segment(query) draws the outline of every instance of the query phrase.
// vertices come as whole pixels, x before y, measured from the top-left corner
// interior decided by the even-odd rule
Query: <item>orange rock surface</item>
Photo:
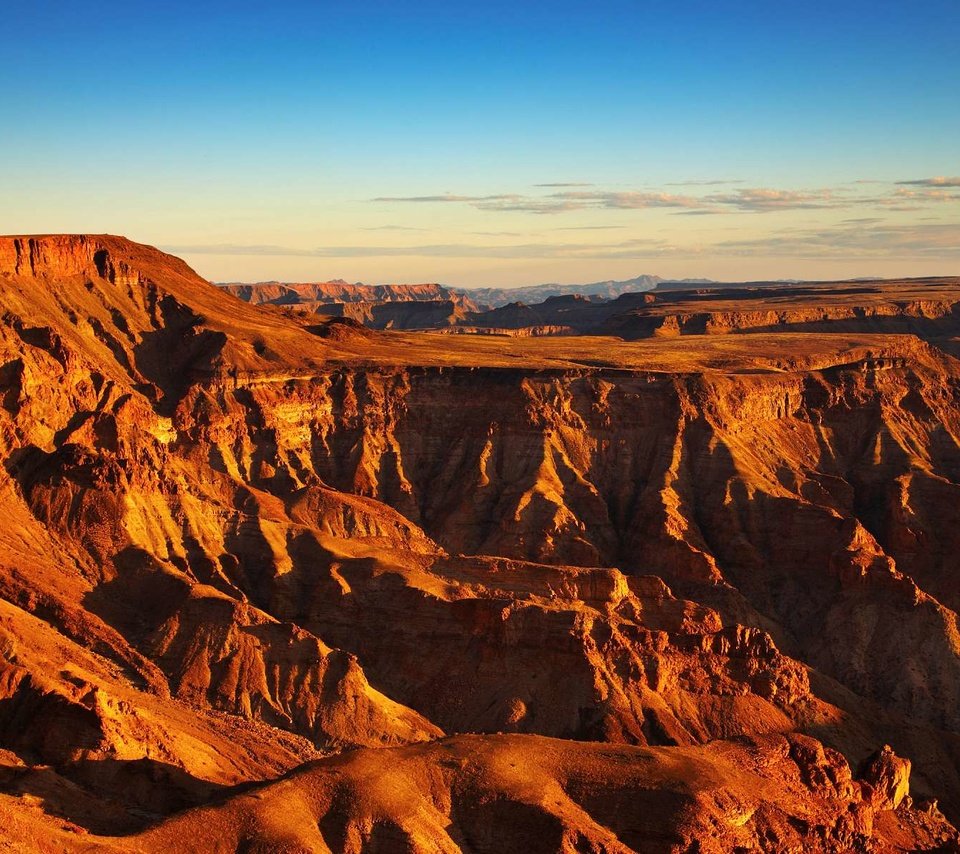
[[[437,284],[399,285],[378,285],[350,284],[340,281],[317,283],[269,283],[221,285],[222,289],[234,296],[256,305],[297,306],[298,310],[328,316],[348,317],[370,327],[381,329],[443,328],[455,325],[466,318],[470,312],[480,311],[478,306],[468,295]]]
[[[112,236],[0,237],[0,662],[0,836],[11,850],[206,851],[955,851],[960,810],[960,595],[955,556],[960,548],[960,366],[950,354],[951,283],[884,285],[884,298],[906,305],[894,334],[880,334],[859,293],[793,294],[815,305],[819,326],[748,320],[780,311],[786,289],[752,296],[712,331],[623,341],[612,326],[561,337],[375,332],[353,322],[235,300],[167,254]]]

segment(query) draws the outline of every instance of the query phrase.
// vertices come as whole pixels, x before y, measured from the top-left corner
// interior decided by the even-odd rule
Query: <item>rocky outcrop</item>
[[[576,330],[569,326],[547,325],[540,325],[512,327],[498,327],[458,325],[445,328],[437,328],[432,330],[440,334],[488,335],[512,337],[539,337],[576,335]]]
[[[143,280],[139,271],[124,258],[125,253],[121,250],[119,257],[111,254],[110,243],[115,242],[115,238],[53,235],[2,239],[0,243],[0,271],[17,276],[30,277],[54,276],[60,278],[81,275],[95,275],[113,284],[142,284]],[[186,264],[168,255],[168,262],[179,267],[181,272],[190,272]]]
[[[250,304],[294,307],[298,310],[317,314],[352,318],[371,328],[392,329],[443,328],[457,324],[471,312],[477,312],[481,308],[467,294],[438,284],[382,285],[349,284],[342,281],[315,283],[287,283],[227,284],[219,286],[225,291]]]
[[[232,283],[219,285],[223,290],[247,302],[258,304],[267,303],[281,305],[320,303],[352,304],[422,301],[451,301],[468,310],[475,310],[475,306],[465,294],[439,284],[386,284],[382,285],[350,284],[340,280],[312,283],[289,283],[269,282],[252,284]]]
[[[956,278],[858,284],[845,283],[787,286],[750,285],[704,289],[624,293],[613,299],[589,299],[574,295],[550,298],[540,303],[512,302],[490,311],[468,315],[462,324],[480,328],[515,328],[562,326],[575,330],[578,334],[609,335],[631,340],[696,335],[754,334],[779,332],[915,334],[928,339],[949,338],[960,332],[960,313]]]
[[[892,810],[897,809],[909,793],[910,761],[896,756],[889,745],[885,745],[880,751],[868,760],[863,777],[870,803],[876,808]]]
[[[375,746],[431,739],[443,734],[441,730],[422,717],[371,688],[355,656],[327,646],[323,641],[291,623],[279,622],[241,599],[191,580],[178,572],[152,564],[148,555],[126,554],[120,576],[91,594],[91,609],[103,611],[168,677],[172,695],[198,708],[213,708],[304,735],[319,747]],[[132,619],[117,608],[117,603],[151,601],[151,609]]]
[[[450,732],[529,732],[570,738],[646,744],[692,744],[737,733],[790,730],[795,717],[825,713],[810,693],[806,669],[782,656],[766,633],[740,627],[722,628],[717,613],[677,599],[659,579],[628,579],[616,571],[561,569],[514,562],[444,558],[422,570],[380,569],[375,576],[363,564],[337,560],[326,579],[313,563],[311,578],[302,580],[295,569],[270,600],[274,612],[310,627],[357,655],[388,694],[413,707]],[[430,656],[417,655],[427,633],[433,638]],[[396,627],[387,635],[377,628],[384,624]]]
[[[779,300],[785,308],[762,307],[752,311],[748,303],[728,307],[720,295],[714,303],[693,308],[669,303],[650,309],[635,309],[608,317],[598,331],[631,339],[661,336],[775,332],[840,333],[860,332],[902,334],[907,333],[929,338],[950,337],[960,332],[960,303],[952,293],[956,285],[952,282],[949,287],[912,299],[903,299],[902,295],[878,288],[864,298],[856,294],[846,297],[845,301],[830,303],[831,294],[802,295],[790,290]]]
[[[956,844],[956,834],[940,817],[906,809],[891,823],[863,796],[842,756],[801,750],[789,738],[777,737],[713,743],[705,749],[667,748],[630,748],[580,744],[526,736],[464,736],[423,746],[351,754],[343,759],[323,761],[251,794],[234,797],[221,806],[188,813],[127,841],[143,852],[166,850],[178,839],[191,838],[200,849],[358,851],[375,849],[417,852],[488,850],[543,852],[586,850],[615,853],[749,850],[870,851],[947,849]],[[93,850],[112,850],[108,842]]]
[[[366,302],[332,303],[315,302],[301,303],[299,307],[324,316],[346,317],[356,321],[367,327],[377,329],[442,329],[453,327],[467,316],[465,308],[457,301],[450,299],[430,300],[397,300],[381,302],[371,301]]]
[[[630,340],[679,336],[785,332],[914,334],[929,339],[951,338],[960,334],[960,301],[957,296],[958,278],[797,284],[743,283],[693,289],[671,282],[667,288],[653,276],[634,280],[577,286],[477,290],[476,300],[438,285],[349,285],[340,282],[309,285],[283,285],[279,283],[222,286],[248,303],[294,306],[321,314],[349,317],[375,329],[430,329],[508,335],[608,335]],[[484,302],[495,307],[480,308]]]

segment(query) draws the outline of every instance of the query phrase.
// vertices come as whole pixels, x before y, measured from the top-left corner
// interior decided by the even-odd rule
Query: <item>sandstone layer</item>
[[[472,313],[480,311],[480,306],[467,294],[438,284],[388,285],[349,284],[341,281],[316,283],[283,283],[229,284],[221,285],[223,290],[251,304],[295,307],[298,311],[349,318],[375,329],[399,329],[442,328],[455,325]]]
[[[356,299],[311,298],[313,286],[247,285],[226,286],[231,293],[255,304],[297,305],[301,310],[348,317],[370,327],[518,336],[569,335],[604,335],[629,340],[687,335],[719,335],[753,333],[819,332],[913,334],[942,343],[951,353],[957,349],[954,341],[960,334],[959,278],[942,278],[805,283],[790,286],[780,283],[731,283],[697,287],[642,278],[622,283],[517,289],[510,298],[490,298],[486,290],[476,292],[495,306],[482,311],[476,302],[439,286],[362,286]]]

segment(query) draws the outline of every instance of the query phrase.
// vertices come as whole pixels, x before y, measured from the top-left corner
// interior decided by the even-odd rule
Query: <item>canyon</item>
[[[481,308],[467,295],[438,284],[400,285],[380,285],[350,284],[340,280],[316,283],[282,283],[274,282],[250,284],[231,283],[220,285],[225,292],[256,305],[275,306],[296,306],[299,311],[349,318],[373,328],[435,328],[454,325]]]
[[[372,285],[361,283],[349,283],[339,279],[325,282],[301,283],[268,282],[248,283],[219,283],[220,287],[240,299],[257,304],[310,305],[323,305],[369,303],[449,301],[469,312],[501,307],[516,302],[539,303],[556,296],[579,295],[601,300],[615,298],[621,294],[651,290],[657,287],[685,287],[708,282],[687,280],[674,283],[657,276],[641,275],[628,280],[599,282],[584,284],[546,284],[508,288],[486,287],[462,288],[433,283]]]
[[[505,852],[956,851],[960,842],[960,361],[960,280],[950,278],[706,288],[699,283],[591,299],[572,294],[490,308],[435,285],[411,286],[409,293],[272,285],[214,287],[177,258],[116,236],[53,235],[0,238],[0,674],[0,840],[11,851],[168,851],[188,843],[196,851]]]
[[[463,334],[490,334],[540,337],[547,335],[606,335],[628,340],[683,335],[716,335],[750,332],[863,332],[916,334],[948,343],[958,328],[956,295],[960,277],[796,283],[713,283],[709,287],[645,276],[632,280],[583,286],[519,288],[511,300],[492,289],[459,292],[437,285],[400,286],[328,285],[225,285],[226,291],[254,304],[297,306],[299,310],[349,318],[374,329],[433,330]],[[546,297],[536,302],[516,298],[525,295]]]

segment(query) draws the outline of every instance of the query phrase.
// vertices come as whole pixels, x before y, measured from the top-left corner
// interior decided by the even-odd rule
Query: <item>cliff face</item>
[[[460,324],[476,328],[517,329],[548,326],[568,327],[583,335],[609,335],[631,340],[689,335],[712,335],[798,332],[914,334],[924,338],[951,338],[960,333],[960,300],[957,295],[958,279],[933,279],[850,283],[822,283],[790,287],[749,284],[702,289],[623,293],[612,299],[587,298],[581,295],[554,296],[538,303],[514,302],[466,317]]]
[[[110,252],[111,239],[81,236],[53,236],[10,238],[0,241],[0,269],[5,275],[29,277],[96,275],[113,283],[117,281],[118,267]],[[122,257],[119,261],[119,275],[122,280],[140,282],[139,274]],[[167,256],[166,263],[180,268],[180,272],[190,272],[186,265],[171,256]]]
[[[491,342],[379,333],[225,299],[175,258],[115,237],[0,238],[0,493],[7,524],[0,528],[0,769],[0,808],[23,838],[43,839],[54,815],[98,836],[141,829],[180,807],[204,803],[235,782],[265,780],[346,746],[367,749],[327,759],[265,789],[159,825],[131,842],[134,850],[164,850],[183,833],[214,833],[230,851],[265,845],[360,851],[377,841],[420,852],[498,843],[501,850],[680,850],[716,827],[719,851],[735,845],[858,847],[935,848],[957,837],[935,806],[915,807],[906,795],[908,775],[919,799],[940,798],[951,816],[960,806],[960,651],[953,515],[960,472],[960,371],[949,355],[911,336],[805,341],[802,337],[716,336],[713,348],[666,341],[655,346],[515,339]],[[46,806],[32,813],[15,799],[40,794]],[[411,820],[405,796],[434,805]],[[293,792],[297,807],[278,807],[275,792]]]
[[[356,302],[427,301],[457,299],[463,300],[467,298],[447,287],[437,284],[391,284],[381,285],[351,284],[341,281],[313,283],[280,283],[276,282],[249,284],[230,283],[219,286],[224,290],[246,301],[257,304],[268,303],[280,304],[304,302]]]
[[[940,341],[960,336],[960,300],[956,294],[960,279],[944,278],[821,283],[790,286],[760,283],[743,283],[695,289],[675,286],[653,290],[648,276],[629,282],[507,290],[479,289],[477,300],[439,285],[349,285],[345,283],[225,285],[222,289],[254,305],[296,306],[298,310],[349,317],[371,328],[458,330],[462,333],[530,336],[575,334],[614,336],[629,340],[687,335],[800,332],[909,334]],[[480,300],[496,307],[481,308]]]
[[[928,338],[956,336],[960,329],[960,301],[952,298],[904,299],[891,302],[839,305],[800,304],[781,308],[766,307],[754,310],[744,308],[710,307],[704,311],[689,310],[676,313],[666,310],[651,311],[633,310],[612,316],[604,321],[599,331],[629,339],[656,336],[784,331],[841,333],[860,332],[902,334],[906,333]]]
[[[423,313],[422,320],[417,324],[411,324],[411,328],[438,325],[430,313],[433,304],[447,304],[461,315],[479,310],[478,305],[469,295],[438,284],[390,284],[380,285],[350,284],[340,281],[315,283],[287,283],[225,284],[220,286],[222,290],[247,302],[257,305],[265,304],[290,306],[297,305],[312,310],[328,305],[351,306],[357,311],[369,313],[369,320],[374,321],[373,311],[388,312],[394,303],[407,304],[407,314]],[[385,324],[375,328],[386,328]]]
[[[368,496],[395,508],[451,553],[490,554],[545,563],[619,567],[627,573],[654,573],[724,609],[730,621],[746,614],[721,591],[735,589],[748,604],[758,625],[774,624],[782,645],[866,697],[933,724],[957,728],[954,706],[942,698],[958,696],[953,610],[958,607],[951,511],[960,469],[957,373],[951,362],[917,342],[910,357],[875,358],[813,372],[739,376],[581,375],[467,369],[341,372],[286,384],[281,405],[272,382],[255,383],[183,427],[194,442],[215,445],[228,470],[253,472],[255,455],[268,464],[269,481],[253,481],[265,488],[301,489],[313,477],[345,492]],[[866,624],[912,624],[904,639],[888,632],[886,645]],[[249,435],[250,423],[263,424],[260,436]]]
[[[321,315],[347,317],[365,326],[376,329],[415,329],[432,328],[441,329],[454,326],[466,316],[466,311],[458,301],[450,299],[430,300],[404,300],[353,302],[306,302],[298,304],[300,308]]]

